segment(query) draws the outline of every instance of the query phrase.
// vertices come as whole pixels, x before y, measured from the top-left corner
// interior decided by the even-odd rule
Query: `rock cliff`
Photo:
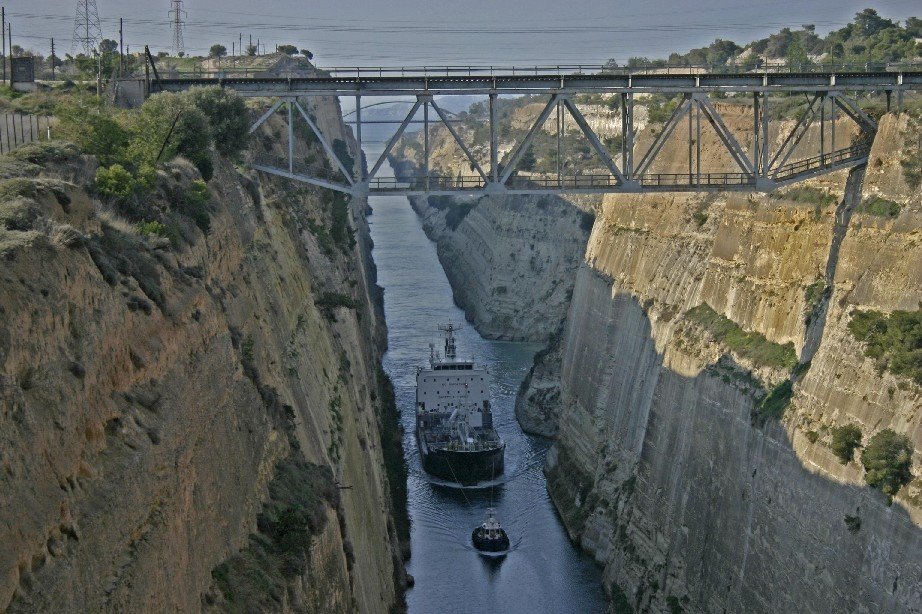
[[[480,333],[487,338],[515,340],[546,341],[560,326],[566,313],[581,255],[587,240],[594,216],[591,212],[583,212],[562,198],[546,197],[485,197],[472,201],[445,197],[411,198],[411,204],[422,220],[425,232],[436,244],[438,255],[452,286],[455,301]]]
[[[563,342],[560,435],[547,465],[549,487],[572,536],[604,563],[613,603],[646,611],[828,611],[830,604],[853,611],[918,611],[922,603],[922,514],[919,472],[922,443],[922,398],[918,384],[877,368],[847,327],[856,310],[915,310],[922,299],[922,201],[903,181],[900,161],[907,117],[884,116],[866,176],[863,168],[770,196],[620,197],[605,200],[576,283]],[[915,476],[889,504],[886,495],[866,485],[859,459],[844,463],[831,451],[833,429],[849,423],[860,427],[864,443],[886,427],[911,437]],[[899,214],[888,218],[870,214],[858,204],[875,195],[900,204]],[[741,345],[714,331],[715,314],[749,341]],[[826,187],[835,198],[804,205],[803,196]]]
[[[206,200],[210,227],[206,234],[187,219],[179,219],[175,243],[140,232],[91,195],[94,161],[64,148],[22,152],[2,161],[0,245],[0,544],[0,611],[120,611],[271,610],[282,611],[380,612],[402,602],[403,569],[388,475],[401,441],[387,435],[394,429],[389,384],[379,367],[385,334],[362,203],[335,200],[330,194],[242,172],[218,157]],[[178,159],[161,172],[148,206],[169,208],[198,175],[192,166]],[[351,141],[330,101],[311,107],[329,137]],[[271,122],[262,130],[257,146],[271,150],[282,127]]]

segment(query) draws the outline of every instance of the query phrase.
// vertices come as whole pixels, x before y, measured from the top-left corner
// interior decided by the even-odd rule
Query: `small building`
[[[22,56],[20,57],[11,57],[11,87],[17,91],[34,91],[38,88],[35,81],[34,58],[31,56]]]

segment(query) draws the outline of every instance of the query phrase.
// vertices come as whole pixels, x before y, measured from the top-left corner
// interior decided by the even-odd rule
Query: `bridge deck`
[[[152,87],[166,91],[179,91],[198,86],[216,85],[233,89],[243,96],[306,95],[351,95],[374,96],[412,95],[423,93],[435,95],[577,93],[602,92],[620,93],[681,92],[706,92],[723,91],[759,93],[769,91],[789,92],[838,90],[865,91],[883,90],[894,91],[922,89],[922,71],[845,72],[775,73],[771,72],[636,74],[619,75],[605,74],[569,74],[441,75],[384,76],[372,75],[292,77],[226,77],[162,79]]]

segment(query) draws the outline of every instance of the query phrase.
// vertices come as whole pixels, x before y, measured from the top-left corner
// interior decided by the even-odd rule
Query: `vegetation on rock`
[[[910,469],[913,449],[912,443],[908,436],[898,434],[890,429],[885,429],[872,436],[861,455],[861,460],[866,470],[865,481],[871,486],[880,490],[891,497],[895,495],[903,485],[909,482],[912,477]]]
[[[361,305],[360,301],[352,297],[342,293],[325,291],[316,297],[314,302],[325,318],[331,321],[336,321],[335,312],[336,308],[358,309]]]
[[[788,370],[793,369],[797,364],[797,357],[793,343],[780,344],[769,341],[760,333],[746,331],[730,319],[718,313],[706,302],[686,312],[685,316],[688,320],[705,329],[716,341],[741,357],[760,367],[769,367]]]
[[[865,356],[875,360],[879,371],[888,371],[894,375],[907,378],[922,386],[922,308],[915,311],[895,311],[888,315],[875,311],[854,311],[848,325],[848,329],[858,341],[864,343]]]
[[[861,445],[862,437],[862,432],[859,426],[854,424],[848,424],[832,428],[832,433],[831,450],[840,460],[844,464],[853,460],[855,450]]]
[[[901,208],[899,204],[891,200],[875,196],[863,200],[856,210],[858,212],[880,217],[896,217],[900,212]]]
[[[228,610],[236,612],[276,610],[282,602],[288,581],[307,572],[312,537],[322,532],[326,525],[328,508],[337,509],[339,496],[329,467],[310,464],[293,456],[276,464],[274,477],[269,486],[269,497],[257,519],[258,533],[252,534],[246,547],[212,570],[212,577],[227,603]]]

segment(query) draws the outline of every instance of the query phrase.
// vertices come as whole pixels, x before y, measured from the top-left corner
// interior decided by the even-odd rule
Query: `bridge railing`
[[[507,182],[507,187],[514,189],[527,189],[531,188],[542,189],[598,189],[615,187],[619,184],[615,177],[609,174],[592,174],[564,175],[558,176],[554,174],[542,175],[531,174],[527,175],[513,175]]]
[[[796,161],[778,168],[771,175],[777,181],[783,181],[813,170],[831,167],[851,162],[867,156],[869,152],[868,146],[854,145],[849,147]]]
[[[876,71],[901,72],[922,71],[922,62],[875,62],[855,63],[827,62],[803,64],[777,64],[752,61],[736,64],[688,65],[652,63],[643,65],[623,66],[584,64],[561,64],[530,66],[479,65],[413,66],[343,66],[317,67],[318,71],[336,78],[387,77],[478,77],[504,75],[550,75],[609,74],[613,75],[706,73],[711,74],[764,73],[856,73]],[[204,77],[256,77],[265,75],[265,68],[241,67],[218,67],[207,70],[197,67],[191,71],[180,71],[172,70],[162,75],[167,78]]]
[[[754,185],[754,176],[745,173],[723,172],[704,172],[700,173],[649,173],[636,177],[637,183],[646,188],[687,188],[691,187],[730,188]],[[585,190],[614,188],[620,185],[619,181],[611,174],[596,174],[552,175],[530,174],[512,176],[505,184],[507,188],[515,190]],[[475,191],[485,188],[484,180],[478,175],[454,177],[431,177],[427,180],[422,176],[405,176],[374,178],[369,182],[369,188],[375,191],[401,190],[460,191],[468,190]],[[786,166],[792,168],[791,173],[796,173],[851,159],[846,153],[854,148],[833,154],[827,154],[823,161],[810,159]]]
[[[373,190],[379,190],[428,189],[433,191],[444,190],[475,190],[482,189],[485,185],[483,179],[478,175],[449,177],[432,176],[428,178],[421,176],[403,176],[374,178],[369,181],[369,188]]]
[[[705,173],[646,173],[635,178],[642,187],[661,188],[685,186],[726,187],[746,186],[754,183],[754,176],[744,173],[722,172],[709,172]]]

